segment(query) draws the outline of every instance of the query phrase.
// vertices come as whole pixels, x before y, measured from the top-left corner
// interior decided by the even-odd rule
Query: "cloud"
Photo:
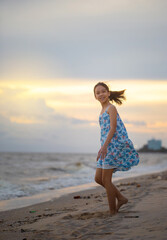
[[[51,1],[38,0],[32,1],[10,1],[1,1],[1,38],[0,43],[2,47],[2,53],[0,59],[1,73],[0,77],[31,78],[35,77],[46,78],[64,77],[83,78],[147,78],[162,79],[167,77],[166,62],[166,54],[167,50],[166,45],[167,38],[166,29],[167,19],[165,9],[166,4],[164,0],[132,1],[127,0],[109,1],[111,0],[99,1],[94,0],[78,1]]]
[[[25,98],[21,96],[24,92],[24,90],[19,90],[3,89],[3,93],[0,97],[1,101],[0,106],[0,110],[1,114],[9,119],[13,122],[24,123],[33,123],[42,122],[46,119],[47,115],[49,115],[53,113],[53,109],[50,108],[46,106],[45,101],[42,99],[33,99]]]
[[[27,89],[23,87],[17,88],[5,88],[1,88],[0,100],[0,131],[1,135],[0,142],[0,151],[47,151],[62,152],[79,151],[90,152],[95,151],[96,147],[95,143],[98,142],[94,138],[98,135],[98,131],[94,130],[98,127],[95,124],[92,128],[94,121],[81,119],[56,112],[54,109],[46,105],[45,99],[27,95]],[[87,139],[91,140],[90,144],[86,143]]]
[[[75,118],[71,118],[70,121],[71,123],[76,125],[77,123],[77,125],[82,124],[89,124],[94,125],[98,122],[95,121],[85,120]]]
[[[136,126],[145,126],[148,124],[144,121],[130,121],[126,119],[124,120],[125,124]]]
[[[3,53],[3,58],[1,58],[1,64],[0,68],[1,72],[1,76],[0,77],[4,79],[6,78],[11,79],[22,79],[27,80],[35,78],[48,78],[48,76],[52,76],[56,73],[57,78],[58,77],[63,75],[63,67],[59,61],[59,60],[55,58],[53,59],[51,56],[45,55],[39,49],[39,52],[36,48],[32,49],[32,47],[23,47],[23,49],[20,49],[20,46],[16,44],[15,46],[11,43],[10,45],[13,45],[6,49],[4,55]],[[7,48],[7,45],[6,47],[3,48]]]
[[[73,123],[73,124],[77,122],[81,124],[94,124],[95,119],[94,115],[97,110],[97,104],[94,98],[93,93],[93,84],[88,82],[78,83],[76,81],[72,82],[57,80],[58,81],[49,81],[45,82],[41,81],[42,82],[33,80],[35,81],[27,83],[23,81],[5,81],[1,83],[0,106],[0,111],[3,116],[7,116],[11,121],[25,124],[40,123],[50,121],[48,122],[52,121],[61,123],[62,119],[67,122]]]
[[[71,116],[62,113],[56,112],[56,110],[46,104],[46,100],[44,99],[45,91],[39,98],[38,96],[29,94],[29,90],[25,87],[15,88],[13,89],[8,87],[2,87],[1,90],[2,91],[0,97],[1,102],[0,103],[0,112],[2,116],[3,116],[12,122],[14,122],[20,124],[35,124],[39,123],[42,124],[46,124],[50,123],[58,125],[72,124],[74,125],[93,124],[96,122],[91,120],[79,118],[73,116],[72,112],[71,111]],[[75,103],[71,95],[71,100],[69,97],[69,101],[71,101],[74,105]],[[67,106],[65,102],[66,108]],[[81,107],[80,105],[77,107]]]
[[[166,16],[165,8],[166,4],[164,0],[148,0],[146,3],[144,0],[138,1],[120,0],[116,1],[106,0],[105,1],[99,0],[86,0],[84,1],[80,0],[76,1],[70,0],[66,1],[60,0],[56,1],[50,0],[47,1],[43,0],[36,0],[24,1],[16,0],[15,2],[8,0],[5,1],[1,1],[1,15],[3,20],[4,18],[6,25],[6,29],[3,31],[9,31],[9,35],[12,31],[12,33],[23,32],[28,35],[36,33],[35,31],[36,29],[38,34],[42,30],[53,31],[53,28],[60,31],[64,31],[61,27],[67,24],[67,30],[72,21],[73,26],[77,26],[80,22],[87,19],[90,23],[90,17],[93,22],[93,20],[100,17],[100,20],[102,23],[104,18],[111,18],[111,23],[113,27],[116,19],[123,23],[125,19],[129,23],[133,24],[138,22],[148,24],[157,23],[162,23],[166,20]],[[72,20],[77,20],[79,21],[74,23]],[[21,18],[24,21],[20,21]],[[49,24],[50,28],[47,28]],[[156,18],[154,17],[156,13]],[[147,22],[144,20],[147,19]]]
[[[98,122],[98,117],[101,107],[98,102],[94,99],[93,92],[94,81],[72,81],[55,79],[46,81],[32,81],[28,82],[20,81],[7,81],[0,82],[0,132],[2,132],[0,140],[0,150],[31,151],[61,151],[66,152],[70,151],[91,152],[96,152],[100,145],[100,128]],[[150,137],[161,138],[165,143],[166,135],[166,113],[164,110],[166,106],[166,97],[165,92],[166,86],[166,82],[162,81],[120,81],[110,81],[113,90],[120,90],[127,86],[127,101],[121,107],[117,106],[118,111],[127,128],[130,137],[136,144],[140,145]],[[148,96],[161,96],[161,101],[157,102],[157,98],[153,98],[152,102],[146,100]]]
[[[153,129],[160,131],[160,129],[166,129],[167,131],[167,121],[161,122],[163,121],[156,121],[158,122],[149,123],[148,122],[147,127]]]
[[[0,139],[0,151],[22,151],[27,152],[31,151],[40,152],[49,152],[47,151],[56,152],[96,152],[99,146],[99,132],[96,127],[91,127],[88,121],[81,121],[77,119],[72,119],[57,115],[58,116],[54,116],[56,121],[50,121],[43,123],[38,123],[28,124],[11,122],[7,119],[0,117],[0,132],[4,132]],[[86,140],[89,139],[89,142]]]

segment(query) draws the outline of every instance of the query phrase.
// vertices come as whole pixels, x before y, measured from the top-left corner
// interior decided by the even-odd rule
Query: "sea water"
[[[94,177],[96,166],[96,154],[60,153],[9,153],[0,153],[0,201],[19,198],[20,200],[24,197],[30,197],[35,195],[53,191],[56,192],[75,186],[86,184],[88,187],[94,181]],[[121,179],[166,170],[167,168],[167,154],[159,153],[140,153],[140,163],[129,171],[121,172],[116,172],[113,176],[113,180]]]

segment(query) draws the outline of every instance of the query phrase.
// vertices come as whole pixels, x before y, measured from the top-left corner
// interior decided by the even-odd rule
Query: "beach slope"
[[[102,239],[104,240],[115,239],[113,240],[122,239],[130,240],[145,239],[165,240],[167,235],[167,226],[166,222],[167,210],[167,171],[164,172],[146,175],[134,178],[125,179],[115,183],[119,189],[129,200],[129,202],[121,208],[118,214],[112,217],[109,215],[107,199],[105,191],[102,187],[71,194],[48,202],[37,204],[32,206],[19,209],[2,212],[0,214],[0,240],[52,240],[83,239],[87,240],[91,239]]]

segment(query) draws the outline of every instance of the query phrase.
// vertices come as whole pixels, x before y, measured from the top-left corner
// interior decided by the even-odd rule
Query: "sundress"
[[[97,162],[97,168],[108,169],[113,169],[113,172],[120,171],[125,171],[129,170],[133,166],[134,166],[138,165],[139,161],[139,155],[135,149],[131,140],[129,139],[127,131],[117,111],[117,123],[116,130],[107,148],[107,153],[104,159],[102,159],[100,155],[100,157]],[[108,106],[105,112],[99,116],[99,122],[101,129],[101,136],[100,140],[101,142],[101,146],[103,146],[108,135],[108,133],[110,129],[110,117],[108,113],[107,112],[109,106]]]

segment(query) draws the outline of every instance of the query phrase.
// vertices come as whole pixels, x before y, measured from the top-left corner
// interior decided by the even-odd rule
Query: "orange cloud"
[[[19,117],[15,116],[11,116],[10,118],[9,116],[9,120],[12,122],[20,124],[34,124],[41,123],[44,121],[41,121],[37,120],[24,117],[25,116]]]

